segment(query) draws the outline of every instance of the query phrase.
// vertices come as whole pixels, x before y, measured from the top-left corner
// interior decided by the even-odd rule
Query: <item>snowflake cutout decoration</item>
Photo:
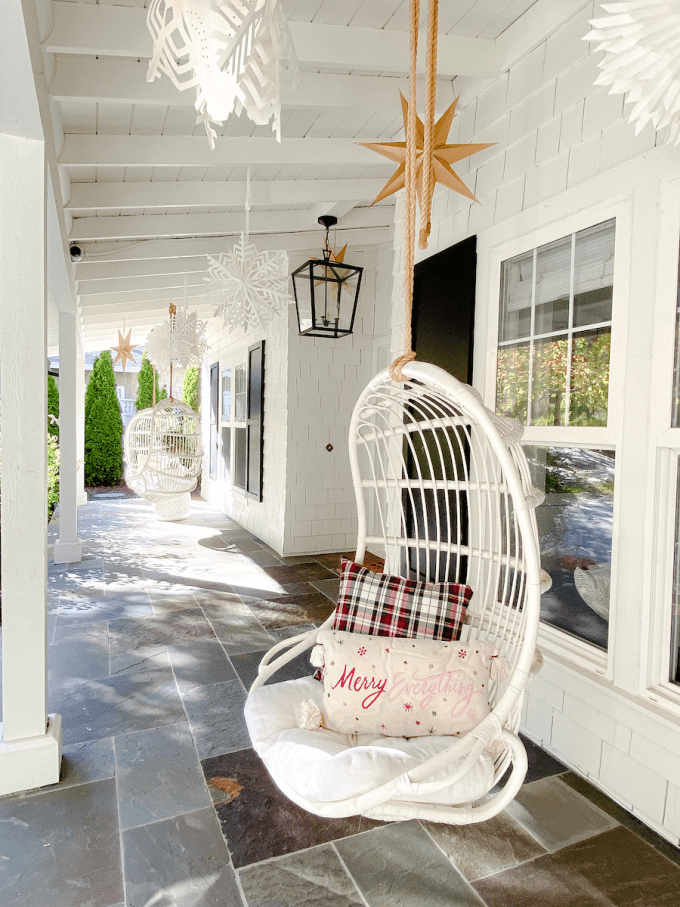
[[[627,0],[623,2],[601,4],[603,10],[611,15],[589,21],[594,29],[583,38],[587,41],[600,41],[595,50],[605,52],[603,60],[598,64],[601,71],[594,84],[610,87],[610,94],[626,94],[625,103],[634,105],[628,122],[636,122],[634,134],[638,135],[647,122],[651,122],[655,130],[666,130],[665,143],[680,145],[680,10],[672,0]]]
[[[246,330],[250,327],[266,329],[272,321],[274,314],[278,314],[293,301],[288,291],[288,257],[285,251],[259,251],[246,237],[243,233],[231,251],[213,257],[208,255],[210,276],[205,279],[209,286],[206,296],[207,301],[218,304],[214,317],[222,317],[225,328],[232,329],[240,327]]]
[[[171,362],[182,367],[200,364],[202,358],[209,349],[205,336],[207,322],[197,320],[197,313],[178,312],[170,315],[169,319],[153,328],[147,337],[146,351],[149,361],[161,371],[167,370]]]
[[[280,0],[151,0],[148,7],[147,23],[154,45],[147,76],[149,83],[165,73],[179,91],[196,88],[197,123],[203,123],[212,149],[216,133],[210,123],[223,124],[233,112],[239,115],[243,110],[256,125],[271,123],[279,142],[281,137],[281,95],[282,72],[293,85],[298,71],[297,58]]]

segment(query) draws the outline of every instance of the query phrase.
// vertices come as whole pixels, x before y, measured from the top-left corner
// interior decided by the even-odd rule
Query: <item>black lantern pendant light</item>
[[[330,228],[337,223],[337,218],[331,215],[318,217],[318,222],[325,227],[325,247],[323,251],[323,260],[311,259],[294,271],[292,277],[300,335],[335,338],[352,334],[363,271],[362,267],[353,266],[333,259],[328,237]]]

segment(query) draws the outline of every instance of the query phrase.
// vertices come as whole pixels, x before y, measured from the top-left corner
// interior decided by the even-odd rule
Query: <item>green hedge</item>
[[[122,443],[123,427],[119,402],[116,393],[113,366],[110,352],[107,350],[102,352],[94,363],[92,374],[88,382],[85,399],[85,483],[90,486],[115,485],[120,481],[123,471],[123,458]]]
[[[48,405],[47,403],[48,416],[48,435],[59,438],[59,426],[49,416],[53,415],[58,421],[59,417],[59,394],[57,382],[53,375],[48,374]]]
[[[188,366],[185,372],[182,393],[182,400],[196,412],[200,412],[200,371],[198,367],[194,366]]]
[[[153,390],[154,376],[153,367],[144,351],[140,371],[138,377],[138,392],[135,403],[137,411],[152,407],[153,403]],[[167,393],[165,389],[159,387],[158,375],[157,372],[155,377],[156,389],[156,403],[167,397]]]

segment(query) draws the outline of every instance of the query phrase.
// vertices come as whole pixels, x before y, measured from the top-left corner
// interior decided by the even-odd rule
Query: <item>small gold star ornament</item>
[[[433,180],[472,200],[478,201],[450,166],[495,143],[461,144],[445,144],[447,139],[458,102],[457,98],[435,124],[431,154]],[[359,143],[398,163],[398,168],[376,198],[372,205],[405,187],[406,141],[389,143]],[[416,115],[416,190],[419,205],[422,211],[422,205],[424,150],[424,128],[421,119]],[[409,102],[401,95],[404,128],[406,129]]]
[[[116,357],[114,361],[114,366],[120,359],[124,372],[126,369],[126,365],[128,360],[135,364],[136,361],[132,353],[134,346],[130,341],[131,333],[131,328],[124,339],[123,334],[119,328],[119,342],[117,347],[110,348],[117,353]]]

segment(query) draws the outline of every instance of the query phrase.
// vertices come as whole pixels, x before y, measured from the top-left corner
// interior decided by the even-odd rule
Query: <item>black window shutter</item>
[[[219,400],[219,362],[210,366],[210,427],[209,431],[210,435],[209,444],[209,475],[214,478],[217,474],[218,448],[219,441],[217,429],[217,420]]]
[[[264,351],[265,341],[262,340],[248,348],[247,411],[247,448],[246,493],[260,501],[262,500],[263,453],[263,416],[264,394]]]

